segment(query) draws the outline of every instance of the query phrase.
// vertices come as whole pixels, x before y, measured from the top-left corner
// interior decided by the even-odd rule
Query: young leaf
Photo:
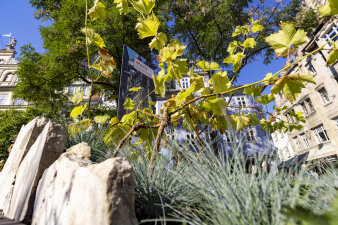
[[[68,132],[71,134],[75,135],[75,134],[85,130],[91,125],[91,120],[89,119],[84,119],[75,123],[72,123],[68,125]]]
[[[211,80],[210,80],[207,82],[213,86],[216,93],[219,93],[227,91],[231,86],[231,84],[226,71],[224,72],[218,71],[220,72],[218,72],[212,76]]]
[[[242,46],[245,48],[253,48],[255,47],[257,43],[254,39],[255,38],[248,38],[250,39],[246,39],[243,44],[242,42],[241,45]]]
[[[247,94],[253,97],[257,97],[261,95],[262,91],[262,86],[252,86],[244,88],[244,94]]]
[[[214,114],[220,116],[225,115],[226,108],[226,104],[224,100],[221,98],[212,97],[212,98],[207,99],[207,100],[203,105],[203,107],[210,111]]]
[[[106,47],[103,40],[100,35],[96,33],[93,29],[89,28],[87,28],[87,32],[85,28],[83,28],[82,27],[81,32],[86,35],[86,32],[87,34],[87,44],[90,45],[92,43],[96,44],[98,47],[102,48]]]
[[[132,87],[134,88],[130,88],[129,91],[133,92],[137,92],[142,88],[140,87]]]
[[[80,115],[82,115],[87,106],[87,103],[83,104],[85,105],[82,105],[75,107],[72,111],[70,115],[74,120]]]
[[[231,64],[233,64],[233,69],[236,73],[238,71],[241,64],[241,60],[246,57],[245,56],[242,52],[241,52],[236,53],[235,55],[231,54],[226,58],[224,59],[224,63]]]
[[[249,116],[243,114],[239,115],[240,114],[235,114],[230,116],[233,118],[236,123],[236,128],[238,131],[249,125],[250,121],[250,117],[247,117]]]
[[[159,74],[156,76],[152,75],[153,77],[155,89],[155,93],[158,94],[159,94],[163,97],[165,97],[165,93],[166,89],[165,84],[165,80],[166,80],[164,76],[160,74]]]
[[[177,105],[181,105],[182,103],[187,101],[187,99],[191,94],[193,91],[193,86],[191,86],[191,87],[185,90],[178,93],[176,97],[176,103]]]
[[[338,47],[338,41],[334,43],[333,46],[333,51],[332,49],[327,59],[327,63],[328,65],[332,65],[336,63],[338,60],[338,50],[336,50]]]
[[[163,47],[163,45],[164,47],[167,41],[167,37],[164,33],[160,32],[157,36],[153,38],[149,45],[150,49],[153,50],[154,48],[158,50],[159,52]]]
[[[128,0],[114,0],[115,1],[113,2],[117,4],[117,8],[119,8],[120,14],[124,13],[128,13],[129,9],[128,2]]]
[[[259,98],[256,98],[255,100],[260,103],[264,105],[268,105],[270,102],[274,100],[274,96],[271,94],[267,95],[263,95]]]
[[[305,87],[303,83],[304,82],[306,82],[315,83],[314,79],[311,75],[307,74],[293,74],[289,75],[285,75],[280,78],[271,89],[271,92],[275,94],[282,92],[285,98],[289,100],[292,104],[295,101],[299,93],[301,93],[301,89]]]
[[[102,19],[103,20],[105,19],[106,15],[105,11],[105,7],[102,3],[97,0],[95,0],[94,5],[90,10],[89,8],[88,14],[93,21],[97,19],[98,18]]]
[[[137,30],[140,37],[142,39],[147,37],[156,36],[158,28],[160,24],[160,23],[157,17],[153,14],[150,16],[148,16],[145,20],[139,19],[139,21],[136,26],[136,30]]]
[[[250,22],[252,23],[251,31],[254,32],[252,33],[258,32],[264,29],[264,27],[260,25],[258,20]]]
[[[176,60],[177,57],[183,55],[184,51],[186,47],[180,43],[170,43],[169,45],[165,47],[160,50],[160,56],[159,54],[160,59],[158,59],[162,62],[168,62]]]
[[[197,66],[198,66],[205,71],[207,71],[220,70],[219,65],[218,63],[214,62],[208,63],[210,62],[204,61],[202,61],[198,60],[197,62]]]
[[[117,117],[113,117],[113,119],[112,117],[109,123],[109,124],[113,126],[119,123],[119,121]]]
[[[127,110],[133,110],[135,103],[135,101],[129,98],[126,98],[126,99],[124,103],[124,108]]]
[[[75,93],[70,99],[70,101],[74,103],[75,106],[79,104],[83,99],[83,95],[84,93],[83,89],[77,89]]]
[[[266,38],[265,39],[266,42],[273,48],[275,52],[277,57],[287,57],[289,53],[293,53],[299,45],[303,44],[307,42],[307,37],[305,31],[301,30],[296,30],[293,24],[291,23],[285,22],[281,24],[282,30],[281,30],[277,33],[272,34]]]
[[[320,14],[321,17],[328,16],[330,16],[338,14],[338,1],[336,0],[329,0],[329,4],[324,5],[319,7],[318,10]]]
[[[101,116],[96,116],[94,117],[94,121],[99,124],[103,124],[111,117],[108,115],[105,115]]]
[[[278,79],[275,75],[274,77],[272,73],[268,73],[267,75],[266,73],[266,76],[263,81],[264,84],[267,85],[275,84],[275,83]]]
[[[139,1],[134,1],[133,4],[134,8],[140,12],[145,15],[149,15],[150,14],[152,10],[155,5],[155,0],[137,0]]]
[[[233,55],[234,51],[235,53],[238,47],[238,42],[236,41],[234,41],[230,43],[227,49],[227,50],[231,55],[232,53]]]

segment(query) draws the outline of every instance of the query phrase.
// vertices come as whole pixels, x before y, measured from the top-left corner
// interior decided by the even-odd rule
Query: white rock
[[[60,156],[58,160],[46,170],[38,186],[33,215],[32,225],[106,225],[110,224],[123,225],[133,225],[138,223],[135,214],[135,192],[134,194],[135,185],[132,167],[126,159],[122,158],[109,159],[99,164],[90,164],[88,152],[88,146],[81,143]]]
[[[33,144],[36,140],[48,121],[47,119],[43,118],[36,118],[25,126],[22,127],[19,133],[13,146],[10,154],[5,164],[0,176],[0,210],[8,211],[13,190],[15,182],[16,173],[24,157]]]
[[[53,122],[49,121],[23,159],[17,171],[15,183],[12,196],[10,203],[9,210],[4,211],[5,216],[16,221],[22,221],[26,216],[30,217],[32,215],[36,191],[38,183],[45,169],[46,169],[63,153],[66,137],[65,132],[61,125],[54,124]]]

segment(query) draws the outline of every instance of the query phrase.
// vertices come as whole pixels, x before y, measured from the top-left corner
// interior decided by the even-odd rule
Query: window
[[[168,137],[170,138],[168,139],[174,140],[175,138],[175,130],[172,128],[168,128],[168,126],[165,130],[165,132],[167,136]]]
[[[322,143],[329,140],[328,136],[327,135],[326,131],[323,125],[321,125],[313,129],[313,131],[317,139],[318,143]]]
[[[317,73],[312,63],[310,62],[309,61],[306,65],[306,67],[310,73],[314,75],[315,74]]]
[[[4,59],[0,59],[0,64],[4,64]]]
[[[252,125],[249,125],[246,129],[246,134],[245,134],[247,142],[251,142],[255,141],[255,129],[256,128],[252,127]]]
[[[335,118],[334,120],[336,124],[336,125],[338,129],[338,118]]]
[[[325,35],[325,40],[328,41],[337,34],[338,34],[338,29],[337,25],[334,25]],[[334,38],[333,41],[336,42],[338,40],[338,36]],[[332,47],[332,46],[329,42],[329,46]]]
[[[294,115],[295,113],[295,111],[293,110],[289,110],[286,114],[287,120],[292,123],[296,123],[297,122],[294,117],[294,116],[290,115],[293,114]]]
[[[0,105],[4,105],[6,99],[6,95],[0,95]]]
[[[239,97],[237,97],[237,104],[242,107],[245,107],[246,105],[245,97],[243,96]]]
[[[304,102],[300,103],[300,104],[303,110],[305,116],[308,116],[309,114],[308,110],[306,106],[305,102]]]
[[[294,137],[293,139],[296,145],[298,150],[301,150],[301,146],[299,141],[297,137]]]
[[[6,82],[10,82],[12,80],[13,74],[12,73],[8,73],[5,77],[4,81]]]
[[[194,141],[195,137],[194,133],[189,133],[188,131],[186,134],[187,140],[192,141]]]
[[[83,90],[83,96],[86,96],[87,94],[87,87],[81,87],[81,90]]]
[[[70,86],[69,88],[68,86],[68,93],[70,94],[74,94],[75,88],[74,86]]]
[[[315,110],[310,99],[311,98],[307,98],[305,101],[305,102],[308,107],[308,108],[311,112],[311,113],[315,112]]]
[[[331,101],[325,88],[322,88],[318,91],[321,96],[322,99],[324,103],[327,103]]]
[[[190,85],[190,79],[188,78],[185,78],[181,79],[181,84],[183,89],[188,89]]]
[[[310,147],[308,139],[305,134],[301,134],[300,136],[304,144],[307,148]]]
[[[283,130],[281,130],[281,138],[283,138],[285,134]]]
[[[13,105],[24,105],[24,100],[22,99],[16,99],[15,101],[14,99]]]

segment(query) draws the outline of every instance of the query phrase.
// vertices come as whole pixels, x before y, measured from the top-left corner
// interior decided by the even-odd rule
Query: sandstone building
[[[307,83],[294,104],[289,102],[280,95],[275,95],[277,107],[287,106],[288,109],[279,114],[279,118],[291,122],[295,122],[292,117],[287,114],[291,111],[302,112],[306,120],[301,131],[294,130],[287,134],[294,152],[297,155],[307,152],[309,153],[308,160],[324,159],[327,161],[337,161],[338,153],[338,63],[327,67],[326,60],[332,48],[329,43],[324,49],[304,59],[292,67],[286,72],[287,74],[300,73],[310,73],[315,77],[316,84]],[[310,36],[307,43],[301,46],[295,53],[290,61],[293,62],[325,44],[331,38],[338,34],[338,21],[337,17],[332,17],[326,22],[322,22]],[[303,7],[315,8],[326,3],[325,1],[315,0],[304,0]],[[334,41],[338,41],[338,37],[334,37]],[[283,149],[278,146],[280,153]]]

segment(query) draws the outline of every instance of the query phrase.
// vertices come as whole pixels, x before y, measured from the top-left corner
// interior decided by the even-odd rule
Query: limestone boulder
[[[22,127],[17,137],[15,142],[12,147],[9,157],[6,162],[4,166],[0,175],[0,210],[8,211],[14,187],[16,175],[18,169],[21,163],[28,151],[36,140],[49,120],[45,118],[39,117],[33,120],[25,126]]]
[[[135,184],[132,167],[126,159],[122,158],[116,158],[110,159],[98,164],[93,164],[89,161],[90,153],[90,148],[84,142],[73,147],[61,155],[60,158],[47,169],[40,180],[36,195],[32,224],[35,225],[91,225],[95,224],[106,225],[132,225],[137,224],[135,212]]]
[[[66,139],[65,131],[61,125],[53,123],[49,119],[47,124],[46,124],[34,143],[24,157],[17,170],[15,177],[13,192],[8,206],[4,212],[5,216],[16,221],[22,221],[27,216],[28,218],[32,216],[35,198],[36,190],[38,183],[44,172],[51,164],[55,162],[63,152]]]

